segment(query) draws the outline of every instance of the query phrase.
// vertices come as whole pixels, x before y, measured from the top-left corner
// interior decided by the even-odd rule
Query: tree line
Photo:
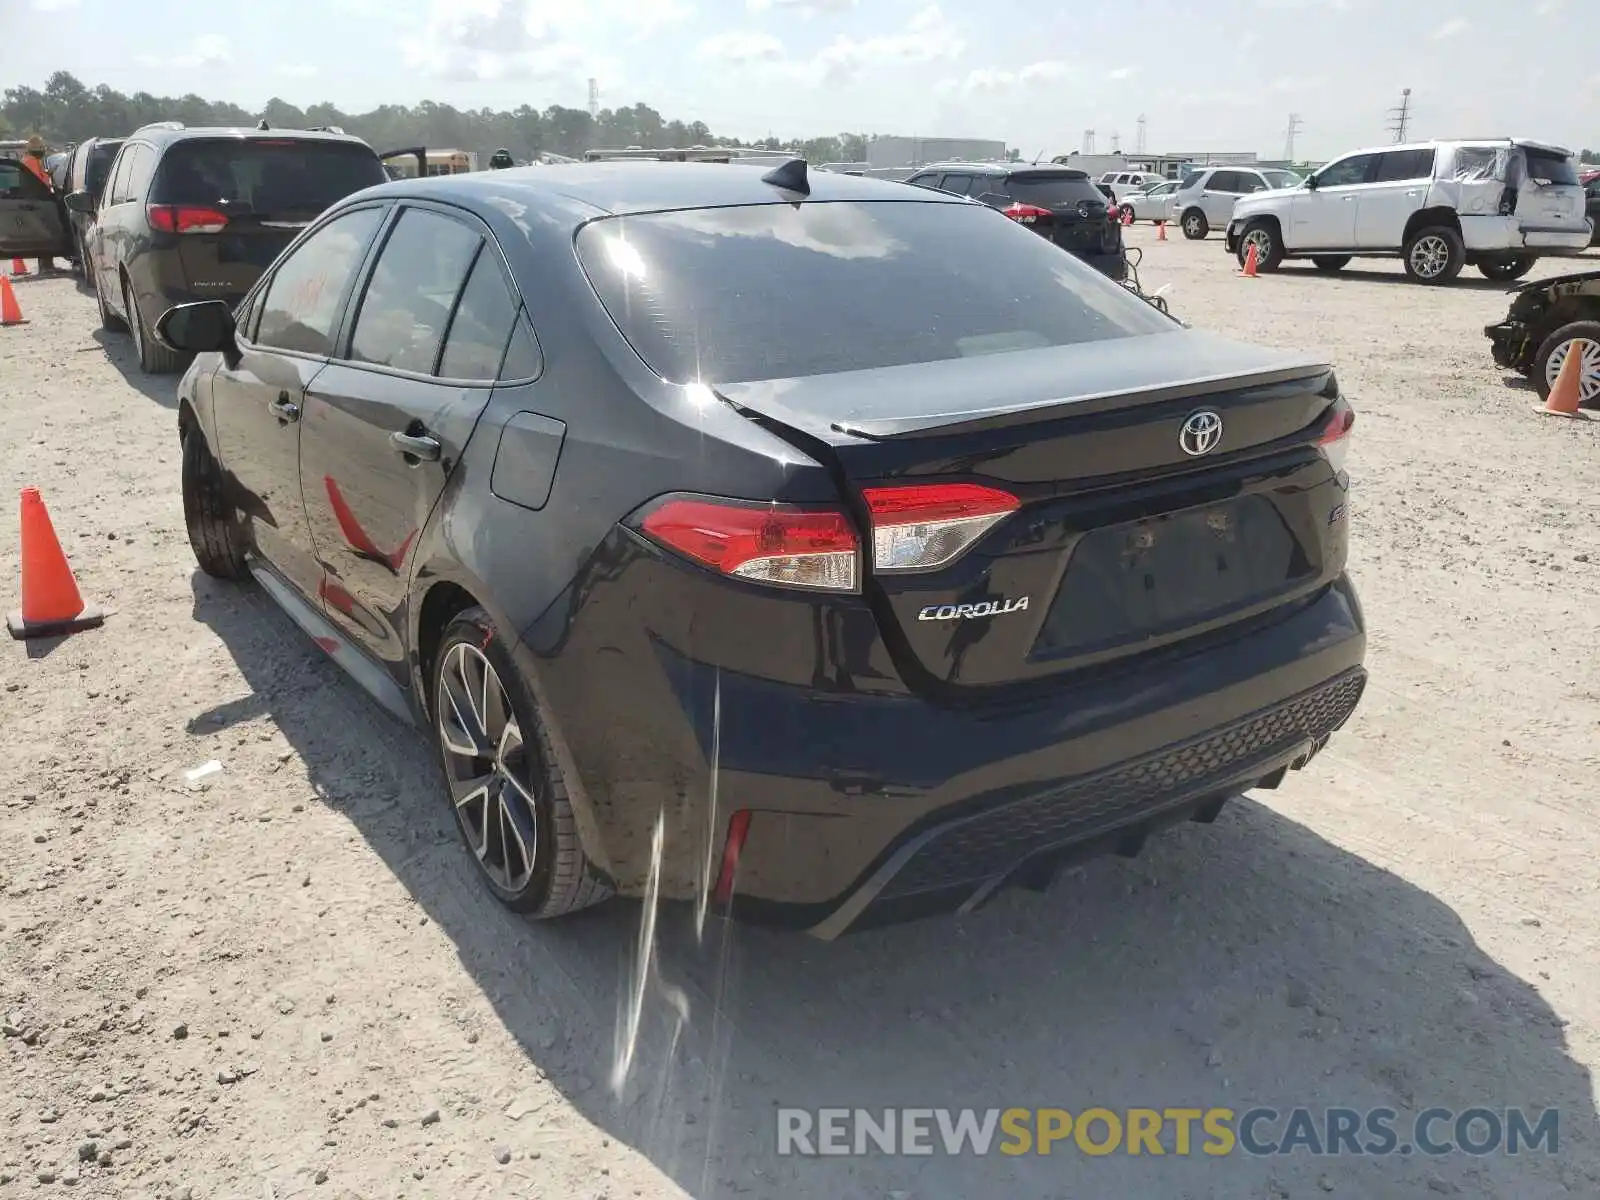
[[[426,100],[414,106],[385,105],[364,113],[346,113],[325,102],[302,109],[276,97],[254,112],[229,102],[207,100],[197,95],[158,96],[142,91],[127,95],[103,84],[90,88],[67,71],[52,73],[42,90],[23,86],[7,87],[0,102],[0,139],[41,135],[51,146],[63,146],[95,136],[121,136],[152,122],[175,120],[189,126],[252,126],[264,119],[273,127],[300,128],[333,125],[362,138],[381,151],[416,146],[476,151],[483,163],[496,148],[504,147],[521,163],[547,151],[575,158],[592,148],[722,146],[795,151],[813,162],[864,160],[869,134],[849,133],[788,141],[772,138],[749,142],[716,135],[701,121],[668,120],[645,103],[601,111],[593,118],[587,110],[552,105],[540,110],[526,104],[512,111],[464,110]]]

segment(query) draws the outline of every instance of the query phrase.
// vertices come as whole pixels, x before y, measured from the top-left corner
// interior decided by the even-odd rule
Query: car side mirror
[[[237,354],[234,316],[228,305],[222,301],[211,300],[181,304],[168,309],[156,322],[154,331],[158,338],[174,350],[191,353],[220,352],[230,356]]]
[[[85,190],[81,190],[68,193],[63,198],[63,203],[69,211],[82,215],[93,216],[95,212],[95,202],[91,194]]]
[[[1316,190],[1318,186],[1316,175],[1308,175],[1303,182],[1305,187],[1310,190]]]

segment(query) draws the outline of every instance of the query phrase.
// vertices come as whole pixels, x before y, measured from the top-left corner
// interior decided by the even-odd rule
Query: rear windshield
[[[1012,197],[1021,202],[1049,208],[1073,206],[1083,200],[1103,202],[1103,192],[1082,173],[1068,174],[1012,174],[1007,181],[1008,189]]]
[[[356,191],[388,181],[376,152],[363,144],[292,139],[226,140],[195,140],[176,143],[164,155],[152,195],[154,203],[208,205],[221,202],[241,206],[259,215],[309,218]]]
[[[579,258],[600,299],[635,351],[660,376],[678,382],[741,382],[845,372],[1166,332],[1179,328],[1148,304],[1034,233],[984,206],[915,202],[822,202],[731,207],[604,218],[587,224],[576,239]]]
[[[119,141],[98,143],[90,149],[85,167],[85,187],[96,199],[100,196],[107,181],[110,168],[123,142]]]
[[[1526,149],[1527,176],[1539,184],[1556,185],[1578,185],[1578,179],[1575,166],[1571,158],[1539,152],[1531,149]]]

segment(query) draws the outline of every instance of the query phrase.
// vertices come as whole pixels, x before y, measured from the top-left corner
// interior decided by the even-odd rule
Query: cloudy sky
[[[57,67],[121,89],[230,99],[252,108],[273,94],[302,105],[327,98],[348,111],[428,98],[462,107],[585,104],[588,78],[597,78],[607,107],[644,100],[668,117],[704,120],[715,131],[748,137],[804,135],[849,130],[1001,138],[1030,157],[1076,149],[1092,127],[1103,152],[1116,132],[1130,150],[1143,113],[1150,150],[1247,150],[1280,155],[1290,112],[1301,117],[1298,153],[1318,157],[1383,140],[1387,109],[1406,85],[1414,90],[1417,135],[1527,135],[1574,146],[1600,144],[1600,75],[1592,66],[1597,0],[895,0],[134,0],[0,0],[0,44],[12,48],[2,81],[38,84]]]

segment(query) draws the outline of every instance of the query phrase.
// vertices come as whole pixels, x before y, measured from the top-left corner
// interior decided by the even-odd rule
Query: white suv
[[[1338,271],[1354,257],[1402,257],[1408,277],[1424,284],[1448,283],[1469,263],[1491,280],[1511,280],[1524,275],[1541,255],[1580,255],[1589,243],[1592,226],[1569,150],[1523,139],[1459,141],[1441,140],[1358,151],[1330,162],[1294,189],[1239,199],[1227,225],[1226,246],[1242,263],[1253,244],[1259,270],[1272,271],[1285,257],[1310,258],[1321,271]]]
[[[1112,198],[1119,204],[1131,196],[1143,192],[1149,188],[1164,181],[1164,177],[1149,172],[1137,171],[1109,171],[1101,175],[1096,183],[1110,185],[1112,192]]]

